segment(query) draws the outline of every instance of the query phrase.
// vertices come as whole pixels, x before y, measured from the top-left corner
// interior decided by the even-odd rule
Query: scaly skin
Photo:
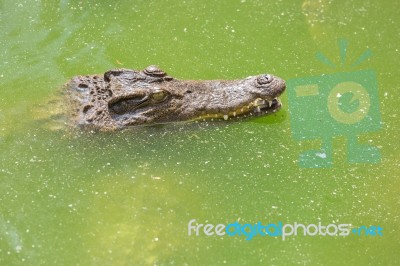
[[[212,118],[222,118],[226,120],[232,117],[242,117],[250,114],[257,115],[262,115],[276,112],[282,106],[277,98],[286,88],[285,82],[280,78],[267,74],[252,76],[239,80],[210,80],[206,81],[180,80],[171,77],[155,66],[149,66],[143,71],[124,69],[109,70],[104,75],[76,76],[65,85],[65,91],[67,103],[67,107],[72,107],[68,113],[70,122],[75,125],[103,130],[112,130],[131,126],[146,125]]]

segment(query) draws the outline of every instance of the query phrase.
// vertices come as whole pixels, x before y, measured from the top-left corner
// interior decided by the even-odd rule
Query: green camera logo
[[[288,89],[289,109],[291,119],[292,135],[297,141],[318,139],[322,141],[322,147],[318,150],[309,150],[302,153],[299,159],[300,166],[305,168],[328,167],[332,166],[333,149],[332,145],[333,137],[338,136],[345,136],[347,139],[348,163],[376,163],[380,161],[380,152],[376,147],[358,142],[358,135],[380,130],[380,119],[378,89],[375,72],[371,70],[361,70],[352,72],[345,72],[309,77],[299,78],[288,80],[287,85]],[[350,66],[355,67],[373,54],[368,49]],[[345,40],[339,40],[342,64],[345,62],[347,44]],[[336,66],[321,53],[317,53],[317,59],[331,66]]]

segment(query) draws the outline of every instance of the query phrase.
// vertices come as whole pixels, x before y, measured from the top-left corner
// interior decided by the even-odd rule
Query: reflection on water
[[[395,4],[333,1],[307,1],[300,3],[241,1],[226,3],[185,1],[181,3],[137,2],[124,1],[92,4],[80,1],[57,1],[52,3],[31,1],[2,1],[0,23],[2,31],[0,70],[0,181],[0,265],[19,264],[24,261],[30,264],[162,264],[259,263],[361,264],[396,263],[397,258],[398,221],[399,181],[394,179],[399,159],[398,147],[391,137],[399,135],[396,102],[399,97],[397,75],[388,75],[397,69],[391,59],[399,57],[393,44],[400,42],[394,22],[398,21]],[[344,138],[338,137],[333,140],[334,167],[330,169],[303,169],[298,167],[298,153],[320,142],[297,143],[293,140],[289,118],[287,96],[283,96],[283,110],[272,116],[235,122],[191,123],[139,128],[121,132],[107,133],[73,132],[47,124],[58,114],[50,103],[62,84],[74,75],[101,73],[112,68],[141,68],[154,63],[171,70],[169,74],[184,79],[230,79],[268,72],[288,79],[330,73],[331,69],[314,60],[315,51],[321,51],[330,58],[339,58],[335,40],[346,37],[352,47],[368,47],[378,55],[363,63],[377,72],[383,131],[361,136],[360,142],[376,142],[383,157],[380,164],[349,164],[346,159],[346,146]],[[215,223],[273,221],[314,223],[318,221],[373,225],[378,224],[384,228],[384,238],[299,237],[291,241],[257,237],[248,242],[241,238],[191,237],[187,236],[187,223],[191,220]],[[44,112],[37,112],[37,105],[45,106]],[[370,250],[381,250],[373,255]]]
[[[2,247],[3,249],[8,250],[8,254],[12,252],[14,252],[19,253],[23,248],[23,244],[21,240],[18,232],[16,228],[11,224],[10,225],[10,221],[5,221],[3,217],[0,216],[0,231],[2,234],[0,237],[1,241],[2,239],[2,244],[8,244],[8,246],[6,247]]]

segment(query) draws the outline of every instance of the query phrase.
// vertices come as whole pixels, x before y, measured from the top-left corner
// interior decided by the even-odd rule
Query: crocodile
[[[264,74],[236,80],[180,80],[172,77],[155,65],[151,65],[142,70],[120,69],[110,70],[101,75],[76,76],[66,83],[63,89],[67,107],[68,121],[72,124],[81,127],[105,130],[120,129],[133,126],[160,124],[173,122],[208,119],[220,119],[227,120],[235,117],[256,116],[273,113],[280,109],[281,103],[278,98],[286,88],[285,81],[280,78],[270,74]]]

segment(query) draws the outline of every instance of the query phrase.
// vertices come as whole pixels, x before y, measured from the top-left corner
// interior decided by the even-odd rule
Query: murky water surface
[[[375,265],[400,263],[399,248],[400,163],[399,144],[400,127],[398,101],[400,94],[398,69],[400,37],[399,3],[379,1],[228,1],[105,1],[95,4],[77,1],[8,1],[0,1],[0,155],[0,265],[118,265],[149,264],[166,265],[246,264]],[[365,149],[355,153],[347,144],[353,129],[326,132],[323,125],[310,124],[316,132],[315,139],[296,130],[295,113],[305,111],[305,126],[308,116],[324,119],[325,109],[312,111],[321,101],[288,97],[295,88],[290,85],[282,99],[284,107],[277,115],[236,122],[209,122],[138,128],[133,130],[113,133],[70,132],[54,129],[48,125],[50,109],[43,108],[62,85],[74,75],[100,73],[112,68],[142,68],[155,63],[172,75],[181,79],[233,79],[266,72],[275,74],[288,80],[356,71],[373,70],[377,87],[374,93],[369,94],[370,102],[378,106],[373,129],[363,128],[353,136],[359,143],[369,144],[378,151],[379,157],[369,161]],[[227,224],[238,221],[242,224],[264,223],[351,224],[355,227],[376,225],[383,228],[383,236],[293,236],[284,241],[280,237],[256,236],[248,242],[244,236],[188,236],[188,222],[195,218],[198,223]],[[319,161],[333,160],[329,168],[305,168],[300,163],[300,153],[324,145],[326,140],[332,140],[332,154],[318,153]],[[357,66],[351,65],[367,50],[372,51]],[[363,163],[350,163],[348,154],[365,159]],[[359,105],[348,99],[351,104],[346,112],[351,114]]]

